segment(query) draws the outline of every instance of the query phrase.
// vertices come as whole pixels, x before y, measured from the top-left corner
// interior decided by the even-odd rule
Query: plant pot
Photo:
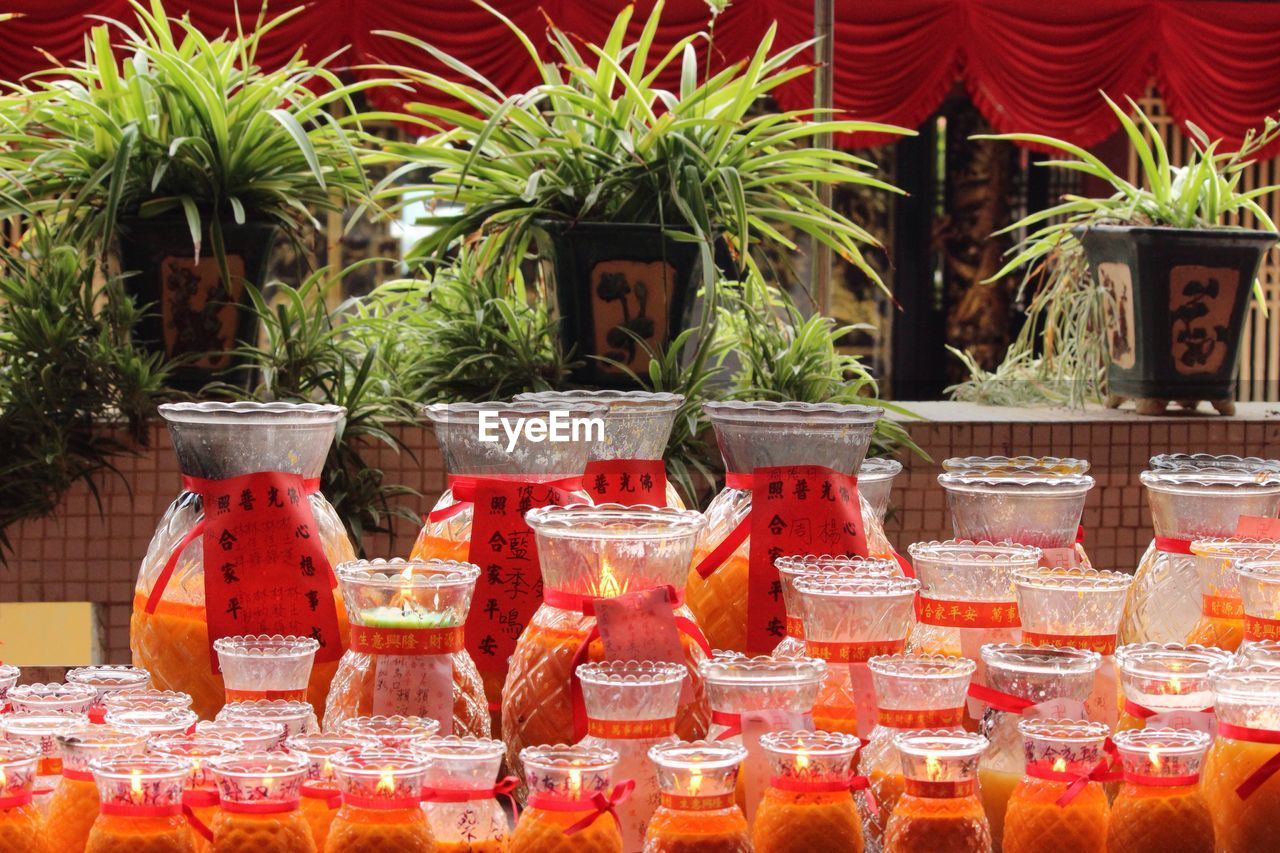
[[[623,329],[632,329],[656,352],[660,352],[686,327],[701,275],[700,243],[672,238],[671,232],[690,233],[690,229],[639,223],[579,223],[541,222],[539,230],[539,256],[549,268],[565,351],[572,351],[583,364],[570,375],[573,382],[602,387],[633,388],[637,385],[621,368],[593,356],[603,356],[622,363],[639,375],[647,375],[650,354]]]
[[[173,366],[169,385],[183,391],[195,391],[238,365],[230,351],[240,342],[255,342],[258,323],[245,282],[263,286],[278,227],[267,222],[223,223],[223,237],[231,283],[224,284],[207,222],[207,218],[198,262],[185,218],[181,214],[149,218],[121,219],[118,228],[121,269],[129,274],[125,280],[126,293],[148,309],[135,330],[135,339],[149,351],[162,353],[167,360],[183,358],[183,364]],[[248,378],[232,373],[231,382]]]
[[[1230,410],[1243,321],[1261,259],[1280,235],[1270,232],[1235,229],[1184,229],[1161,227],[1097,226],[1076,231],[1086,253],[1091,273],[1115,300],[1110,315],[1108,380],[1109,404],[1118,405],[1121,398],[1137,399],[1140,413],[1162,414],[1165,401],[1211,401],[1221,410]]]

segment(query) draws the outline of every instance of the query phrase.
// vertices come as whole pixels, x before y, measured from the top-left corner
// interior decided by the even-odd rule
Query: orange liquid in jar
[[[814,730],[836,732],[854,735],[858,735],[856,712],[853,707],[827,706],[815,705],[813,710]]]
[[[86,848],[86,853],[194,853],[193,834],[184,817],[180,816],[164,817],[131,817],[103,815],[94,823]]]
[[[303,796],[300,801],[299,809],[307,823],[318,851],[324,851],[329,830],[337,812],[337,808],[331,808],[325,800],[314,797]]]
[[[259,815],[227,812],[219,810],[214,817],[212,827],[214,838],[211,848],[212,853],[261,853],[266,850],[275,853],[317,853],[309,825],[300,811],[296,809],[288,812]]]
[[[1213,853],[1215,841],[1213,822],[1209,808],[1197,785],[1154,788],[1125,785],[1111,807],[1108,836],[1108,853]]]
[[[717,810],[712,812],[692,813],[659,807],[649,824],[645,839],[644,853],[751,853],[751,844],[747,823],[742,813],[736,809]]]
[[[1047,844],[1056,845],[1055,849],[1077,853],[1107,853],[1108,811],[1107,797],[1102,785],[1090,782],[1081,793],[1066,806],[1058,806],[1057,801],[1067,786],[1063,783],[1037,779],[1024,779],[1017,784],[1010,798],[1004,820],[1002,847],[1003,853],[1044,853]]]
[[[691,568],[686,587],[686,604],[692,610],[699,625],[713,649],[747,652],[746,596],[748,572],[748,557],[740,550],[729,557],[715,572],[705,579]],[[697,567],[711,550],[695,550],[692,566]]]
[[[752,831],[754,853],[809,853],[820,850],[834,850],[862,853],[864,845],[860,819],[851,795],[846,792],[817,793],[784,791],[769,787],[765,793],[757,810]]]
[[[435,842],[434,850],[438,853],[506,853],[507,849],[505,842],[491,839],[469,841]]]
[[[878,809],[878,815],[867,814],[868,820],[864,822],[864,829],[867,833],[867,839],[875,849],[879,849],[883,838],[883,833],[894,810],[905,789],[905,780],[901,773],[885,773],[879,770],[873,770],[869,775],[870,784]]]
[[[1190,633],[1186,641],[1188,643],[1220,648],[1235,653],[1243,640],[1243,620],[1202,615],[1200,620]]]
[[[623,848],[622,837],[615,821],[607,815],[601,815],[588,826],[571,836],[565,835],[564,831],[587,815],[587,812],[567,812],[549,811],[532,807],[522,813],[509,842],[509,853],[622,853]]]
[[[993,849],[997,851],[1001,850],[1002,838],[1006,812],[1011,795],[1021,781],[1021,773],[1006,772],[985,768],[979,768],[979,793],[987,817],[993,844]]]
[[[421,809],[385,810],[356,809],[345,807],[340,809],[329,830],[325,853],[434,853],[435,847],[425,814]]]
[[[974,796],[939,799],[918,797],[907,795],[898,800],[885,834],[884,853],[984,853],[990,849],[990,834],[981,802]]]
[[[6,809],[0,809],[0,849],[8,853],[60,853],[49,846],[45,821],[38,808],[33,803]]]
[[[53,849],[59,851],[84,851],[92,827],[99,814],[99,794],[95,782],[63,777],[59,782],[49,802],[47,825],[48,840]]]
[[[1217,849],[1230,852],[1275,850],[1280,833],[1280,774],[1272,776],[1243,800],[1236,795],[1236,788],[1260,766],[1280,751],[1280,746],[1235,740],[1220,735],[1208,754],[1202,773],[1202,783],[1205,797],[1213,817],[1217,841]]]

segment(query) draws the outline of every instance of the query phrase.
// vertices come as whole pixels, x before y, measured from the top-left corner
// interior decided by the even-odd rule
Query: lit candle
[[[662,744],[650,747],[649,754],[657,769],[660,792],[660,805],[649,822],[643,848],[650,853],[675,853],[679,851],[696,850],[700,853],[737,853],[751,848],[746,818],[735,802],[736,776],[747,751],[742,745],[700,741]]]
[[[332,754],[332,762],[342,796],[342,805],[329,828],[325,847],[326,853],[345,853],[377,849],[402,850],[434,850],[434,843],[425,812],[420,808],[421,794],[425,782],[426,762],[407,753],[382,748]]]
[[[1122,764],[1124,783],[1111,808],[1108,836],[1108,853],[1161,853],[1172,850],[1194,853],[1213,853],[1215,841],[1212,816],[1199,786],[1201,764],[1212,739],[1207,732],[1172,729],[1119,731],[1113,738]]]
[[[1120,730],[1144,728],[1152,716],[1174,713],[1212,714],[1213,699],[1209,676],[1211,667],[1227,664],[1232,656],[1221,649],[1177,643],[1126,644],[1117,649],[1116,660],[1119,669],[1121,692],[1121,712],[1116,728]],[[1185,726],[1191,718],[1178,722]]]
[[[35,783],[39,752],[35,746],[22,743],[0,743],[0,849],[10,853],[47,853],[46,826],[43,816],[34,803],[32,791]]]
[[[1218,728],[1217,737],[1206,760],[1203,775],[1204,793],[1214,819],[1217,850],[1269,850],[1275,847],[1276,827],[1280,819],[1280,757],[1280,670],[1249,664],[1218,668],[1211,677]]]
[[[857,736],[832,732],[787,731],[762,735],[761,744],[770,761],[773,774],[756,813],[752,834],[753,847],[756,853],[790,853],[794,851],[834,849],[861,850],[863,846],[861,820],[851,793],[853,787],[865,787],[865,780],[851,775],[854,756],[859,746]]]
[[[213,849],[221,853],[248,853],[269,849],[278,853],[313,853],[315,849],[310,827],[299,809],[301,790],[307,771],[307,761],[304,757],[279,753],[237,753],[210,760],[221,803],[212,823]]]
[[[952,853],[984,853],[991,849],[991,837],[983,805],[977,794],[977,768],[979,757],[989,744],[985,737],[956,730],[937,730],[900,733],[893,740],[903,766],[904,794],[897,800],[885,831],[884,850],[888,853],[931,853],[942,849]]]
[[[1102,783],[1113,778],[1104,749],[1109,730],[1104,723],[1066,720],[1023,720],[1017,726],[1025,741],[1025,774],[1010,796],[1004,820],[1002,853],[1041,853],[1047,838],[1081,853],[1106,853],[1109,803]]]
[[[171,756],[156,755],[152,756],[121,756],[96,759],[90,765],[100,798],[100,811],[92,826],[85,849],[86,853],[131,853],[144,843],[148,848],[178,851],[192,851],[191,830],[183,813],[183,788],[191,766],[188,759]]]
[[[622,853],[623,843],[615,808],[625,801],[631,786],[625,782],[610,788],[619,753],[606,747],[553,745],[522,749],[520,756],[529,793],[526,809],[521,813],[510,841],[509,853],[544,853],[549,850],[583,849],[604,853]]]
[[[55,850],[83,850],[92,826],[99,813],[99,793],[90,770],[90,762],[101,758],[142,754],[148,742],[144,733],[121,731],[105,725],[87,724],[62,730],[55,737],[62,760],[62,776],[55,789],[48,807],[50,845]]]

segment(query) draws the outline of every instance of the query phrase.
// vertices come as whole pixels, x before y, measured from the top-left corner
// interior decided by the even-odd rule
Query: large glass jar
[[[992,848],[989,827],[978,792],[977,768],[980,756],[989,744],[983,736],[952,729],[898,733],[893,740],[905,781],[903,794],[898,800],[886,827],[884,850],[888,853],[987,853]]]
[[[1276,517],[1280,510],[1280,461],[1187,455],[1155,456],[1139,478],[1147,490],[1155,536],[1138,565],[1126,605],[1119,635],[1120,642],[1184,642],[1192,633],[1200,619],[1202,608],[1200,586],[1191,546],[1192,540],[1233,536],[1243,516]]]
[[[1005,816],[1002,849],[1008,853],[1040,853],[1049,842],[1057,849],[1091,853],[1107,853],[1108,799],[1101,780],[1106,763],[1105,745],[1109,731],[1105,724],[1080,720],[1037,719],[1020,721],[1018,727],[1024,739],[1025,761],[1024,777],[1012,791]]]
[[[211,645],[221,636],[280,633],[313,637],[320,642],[309,684],[309,700],[319,712],[346,643],[347,624],[331,568],[355,555],[339,517],[319,490],[319,477],[345,408],[313,404],[204,402],[161,405],[183,476],[183,490],[163,516],[150,543],[137,580],[131,627],[132,662],[150,672],[154,687],[190,693],[194,710],[203,718],[212,718],[224,702],[224,687]]]
[[[893,558],[893,551],[869,502],[851,486],[864,457],[881,409],[855,405],[728,401],[703,405],[713,425],[726,468],[726,485],[707,508],[709,527],[700,542],[687,587],[688,603],[714,648],[767,655],[785,635],[785,614],[778,592],[779,582],[773,562],[777,557],[816,553]],[[763,496],[760,512],[753,512],[756,490]]]
[[[1076,713],[1082,713],[1084,702],[1090,694],[1101,659],[1099,653],[1079,649],[993,643],[980,649],[987,673],[987,687],[996,694],[988,702],[981,721],[981,732],[991,743],[980,761],[980,790],[992,834],[993,848],[1001,851],[1006,808],[1012,791],[1022,778],[1024,769],[1023,737],[1018,728],[1024,710],[1056,700],[1067,700],[1056,707],[1048,706],[1048,714],[1070,710],[1066,704],[1075,705]]]
[[[581,478],[593,448],[603,434],[604,406],[592,403],[445,403],[426,406],[423,413],[433,423],[449,484],[428,515],[412,549],[413,560],[441,559],[475,563],[481,570],[474,597],[476,607],[466,626],[467,648],[479,668],[490,708],[500,707],[508,660],[520,635],[540,603],[541,572],[538,552],[524,517],[526,510],[545,505],[590,502]],[[553,423],[568,423],[564,441],[535,440],[527,428],[539,424],[550,430]]]
[[[882,527],[889,508],[893,482],[903,469],[902,462],[886,457],[869,457],[864,459],[858,470],[859,493],[867,502],[874,516]]]
[[[211,825],[214,853],[258,853],[269,850],[273,853],[314,853],[315,847],[309,823],[300,809],[301,789],[306,780],[309,762],[304,757],[282,753],[233,753],[210,761],[218,789],[220,803]],[[327,842],[328,850],[335,847]]]
[[[427,817],[421,806],[421,796],[427,771],[426,761],[409,751],[381,749],[335,754],[332,759],[342,797],[342,804],[329,827],[325,849],[326,853],[366,853],[370,851],[402,851],[406,853],[435,853],[436,847]]]
[[[897,735],[930,729],[959,728],[963,721],[965,696],[976,665],[973,660],[943,655],[897,654],[873,657],[868,663],[875,690],[877,709],[876,723],[859,755],[858,773],[867,778],[878,809],[863,808],[864,834],[868,850],[876,853],[883,849],[886,827],[905,786],[900,750],[893,741]],[[974,779],[975,797],[977,758],[982,749],[973,751],[973,765],[969,776]]]
[[[644,844],[645,829],[660,803],[656,769],[648,757],[650,747],[665,743],[675,743],[675,717],[686,672],[682,664],[631,660],[583,664],[577,668],[588,720],[587,736],[578,743],[583,747],[612,749],[620,755],[614,773],[619,777],[632,780],[634,786],[628,799],[616,810],[626,853],[640,853]]]
[[[87,724],[62,730],[56,737],[62,761],[62,777],[54,791],[48,807],[49,841],[52,849],[58,851],[83,851],[99,811],[98,790],[89,767],[93,759],[141,755],[148,744],[145,734],[119,731],[105,725]]]
[[[1041,548],[1041,561],[1048,565],[1089,565],[1081,541],[1080,521],[1086,497],[1096,482],[1087,473],[1089,462],[1077,459],[1013,457],[968,457],[946,461],[938,481],[946,491],[955,539],[1014,543]]]
[[[875,557],[840,557],[828,555],[802,555],[789,557],[779,557],[775,562],[780,581],[786,616],[786,636],[772,652],[775,657],[803,656],[805,652],[803,624],[799,595],[794,588],[795,579],[804,575],[887,577],[903,575],[901,568],[895,560]]]
[[[1209,753],[1202,775],[1205,795],[1214,819],[1217,851],[1262,851],[1275,849],[1277,818],[1280,813],[1280,774],[1276,773],[1280,744],[1280,669],[1250,664],[1218,668],[1212,675],[1215,709],[1218,721],[1217,737]]]
[[[1224,537],[1194,540],[1190,546],[1200,584],[1201,602],[1201,615],[1186,642],[1220,648],[1232,652],[1238,649],[1243,639],[1244,613],[1236,570],[1242,562],[1280,556],[1280,540],[1270,540],[1247,537]]]
[[[1220,649],[1195,645],[1146,643],[1120,646],[1116,651],[1115,662],[1119,670],[1120,696],[1120,711],[1116,730],[1143,729],[1149,719],[1157,715],[1213,713],[1213,700],[1210,677],[1212,669],[1230,663],[1231,655]],[[1177,723],[1185,726],[1191,718],[1185,718]]]
[[[593,442],[583,478],[584,488],[595,503],[643,504],[685,508],[675,487],[667,480],[663,458],[677,413],[685,398],[678,394],[658,392],[608,390],[568,390],[517,394],[513,399],[517,402],[556,403],[593,403],[605,406],[603,440]]]
[[[333,731],[351,717],[378,715],[426,716],[441,721],[441,733],[489,737],[490,717],[481,677],[464,644],[464,628],[479,570],[474,564],[438,559],[405,561],[397,559],[345,562],[337,570],[351,625],[351,644],[341,661],[326,703],[326,726]]]
[[[171,851],[175,853],[193,853],[195,836],[183,813],[184,783],[191,765],[186,759],[170,756],[115,756],[96,759],[90,765],[100,800],[100,810],[91,828],[85,849],[86,853],[134,853],[138,851]]]
[[[543,601],[518,641],[502,696],[502,730],[511,763],[525,746],[551,743],[585,735],[586,719],[574,670],[578,664],[596,660],[659,659],[684,663],[692,680],[682,693],[675,730],[684,739],[698,738],[706,731],[707,713],[698,662],[709,656],[705,644],[677,590],[687,573],[696,537],[706,523],[700,513],[669,508],[577,505],[533,510],[525,517],[537,536],[544,580]],[[600,619],[607,620],[606,631],[601,631]]]

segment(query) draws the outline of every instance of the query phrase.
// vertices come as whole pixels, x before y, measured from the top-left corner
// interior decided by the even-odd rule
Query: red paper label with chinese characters
[[[651,588],[608,598],[595,599],[593,607],[606,660],[646,660],[684,664],[684,654],[674,613],[665,588]],[[681,703],[693,700],[691,679],[686,677],[682,686]]]
[[[542,582],[534,534],[523,518],[529,509],[572,502],[572,492],[546,483],[479,477],[476,484],[468,560],[482,568],[466,627],[466,645],[480,670],[488,672],[505,672],[519,636],[542,600]]]
[[[821,466],[759,467],[753,470],[748,582],[747,645],[752,654],[768,654],[786,634],[785,615],[775,560],[780,557],[813,554],[868,556],[856,478]]]
[[[1239,516],[1237,528],[1235,532],[1237,536],[1250,537],[1260,539],[1280,539],[1280,519],[1254,516]]]
[[[302,476],[283,472],[260,472],[231,478],[202,481],[204,528],[202,535],[205,600],[213,671],[218,672],[218,661],[211,642],[221,637],[252,634],[278,634],[314,637],[320,644],[316,661],[336,661],[343,653],[333,592],[333,572],[323,549]]]
[[[597,460],[587,464],[583,479],[584,488],[595,503],[615,503],[631,506],[643,504],[662,507],[667,505],[666,495],[667,481],[664,462],[660,460],[632,459]]]

